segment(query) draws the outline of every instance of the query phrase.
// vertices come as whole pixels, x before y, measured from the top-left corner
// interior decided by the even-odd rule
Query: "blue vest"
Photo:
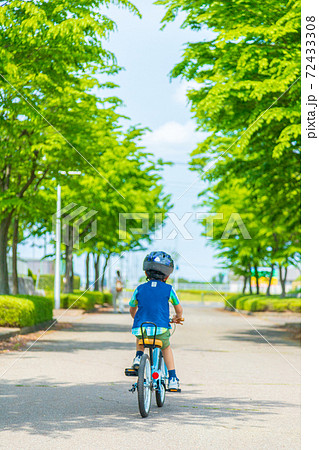
[[[138,286],[136,298],[138,302],[138,309],[134,319],[133,328],[137,328],[141,326],[142,323],[147,321],[155,323],[157,327],[170,328],[169,319],[169,302],[172,286],[165,283],[165,282],[157,280],[151,280]]]

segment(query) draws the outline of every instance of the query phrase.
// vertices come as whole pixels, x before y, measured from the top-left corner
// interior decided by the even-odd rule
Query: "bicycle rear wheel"
[[[142,417],[146,417],[148,416],[151,404],[152,383],[150,359],[148,355],[144,354],[141,359],[140,365],[138,371],[138,380],[137,384],[138,396],[138,400],[139,410]]]
[[[166,369],[165,363],[163,357],[161,350],[159,356],[158,371],[160,374],[159,386],[156,390],[155,394],[156,402],[158,407],[162,407],[164,404],[166,391],[164,383],[165,383]]]

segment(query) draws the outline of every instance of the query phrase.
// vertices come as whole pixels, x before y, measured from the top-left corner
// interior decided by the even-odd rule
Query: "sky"
[[[178,261],[178,276],[191,280],[210,281],[213,275],[221,271],[219,261],[215,258],[213,249],[201,235],[203,228],[195,217],[195,211],[205,211],[201,208],[194,209],[199,202],[197,196],[205,184],[198,179],[198,174],[187,169],[191,152],[203,138],[204,134],[196,131],[196,124],[192,117],[186,96],[187,87],[193,85],[181,80],[170,80],[169,74],[175,64],[179,62],[186,42],[213,38],[210,32],[198,32],[180,29],[181,20],[168,25],[163,31],[160,30],[164,9],[154,5],[148,0],[138,0],[134,2],[142,14],[142,20],[126,10],[111,6],[108,14],[116,22],[118,29],[103,45],[115,53],[119,65],[125,68],[111,80],[120,85],[111,93],[123,99],[125,105],[121,112],[131,118],[133,124],[140,124],[151,129],[144,137],[143,142],[147,149],[157,157],[177,164],[165,168],[163,174],[166,193],[171,193],[174,206],[171,211],[173,218],[168,220],[163,232],[163,239],[154,241],[149,250],[157,249],[180,254]],[[114,271],[119,266],[128,273],[129,277],[138,278],[142,275],[142,262],[146,252],[138,252],[125,257],[121,264],[112,261]],[[190,217],[185,225],[192,239],[185,239],[179,232],[175,239],[167,239],[174,226],[172,220],[181,219],[186,212]],[[19,250],[22,257],[43,257],[43,249],[32,248],[29,244]],[[85,276],[83,258],[75,258],[75,273]],[[181,194],[195,181],[197,182],[180,198]]]

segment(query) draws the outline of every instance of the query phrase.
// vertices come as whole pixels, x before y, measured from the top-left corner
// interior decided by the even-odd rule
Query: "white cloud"
[[[184,161],[189,159],[189,154],[196,148],[197,144],[203,140],[206,136],[205,133],[196,131],[196,123],[190,120],[183,124],[173,121],[167,122],[162,125],[153,131],[146,133],[142,141],[147,150],[153,153],[158,157],[162,157],[167,160]]]
[[[195,123],[191,121],[186,122],[184,125],[174,121],[170,121],[162,125],[158,128],[151,132],[147,132],[143,140],[144,145],[148,146],[177,145],[181,145],[187,143],[191,140],[194,140],[196,133],[195,128]]]
[[[179,84],[173,96],[174,100],[178,103],[183,105],[187,104],[188,99],[187,98],[187,91],[190,89],[198,89],[200,88],[200,84],[195,81],[191,80],[191,81],[182,80]]]

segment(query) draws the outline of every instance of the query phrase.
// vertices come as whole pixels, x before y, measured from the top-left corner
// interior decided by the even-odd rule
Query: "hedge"
[[[283,298],[279,296],[254,295],[246,295],[238,294],[229,297],[225,303],[225,307],[228,307],[234,309],[250,311],[272,311],[281,312],[286,311],[301,312],[301,299]]]
[[[89,297],[85,295],[78,294],[72,293],[64,293],[66,294],[61,294],[60,300],[61,299],[60,305],[61,303],[61,308],[65,308],[90,310],[94,308],[95,304],[95,300],[93,297]]]
[[[53,317],[53,302],[51,298],[37,296],[21,295],[12,296],[10,295],[0,295],[0,326],[11,327],[22,327],[31,326],[51,320]]]
[[[112,294],[109,292],[91,291],[87,291],[86,290],[84,295],[92,300],[96,304],[102,305],[106,303],[111,304],[112,304]],[[79,290],[75,290],[74,293],[78,295],[80,295],[84,292]]]
[[[111,292],[103,292],[104,298],[104,303],[106,303],[110,305],[113,305],[113,296]]]
[[[54,279],[55,275],[47,274],[42,274],[44,275],[40,275],[38,289],[42,289],[46,291],[53,291],[54,289]],[[74,289],[79,289],[80,287],[80,277],[75,275],[73,281]],[[63,290],[63,276],[61,276],[61,293]]]
[[[86,291],[74,290],[73,293],[67,294],[62,292],[60,297],[61,301],[61,308],[69,308],[73,302],[77,302],[71,308],[78,309],[84,309],[86,310],[93,309],[95,304],[100,304],[102,305],[106,303],[112,304],[112,295],[110,292]],[[54,291],[46,291],[46,296],[54,300]],[[77,300],[80,297],[78,301]]]
[[[301,303],[300,299],[295,299],[289,302],[289,310],[291,311],[300,313],[301,311]]]

